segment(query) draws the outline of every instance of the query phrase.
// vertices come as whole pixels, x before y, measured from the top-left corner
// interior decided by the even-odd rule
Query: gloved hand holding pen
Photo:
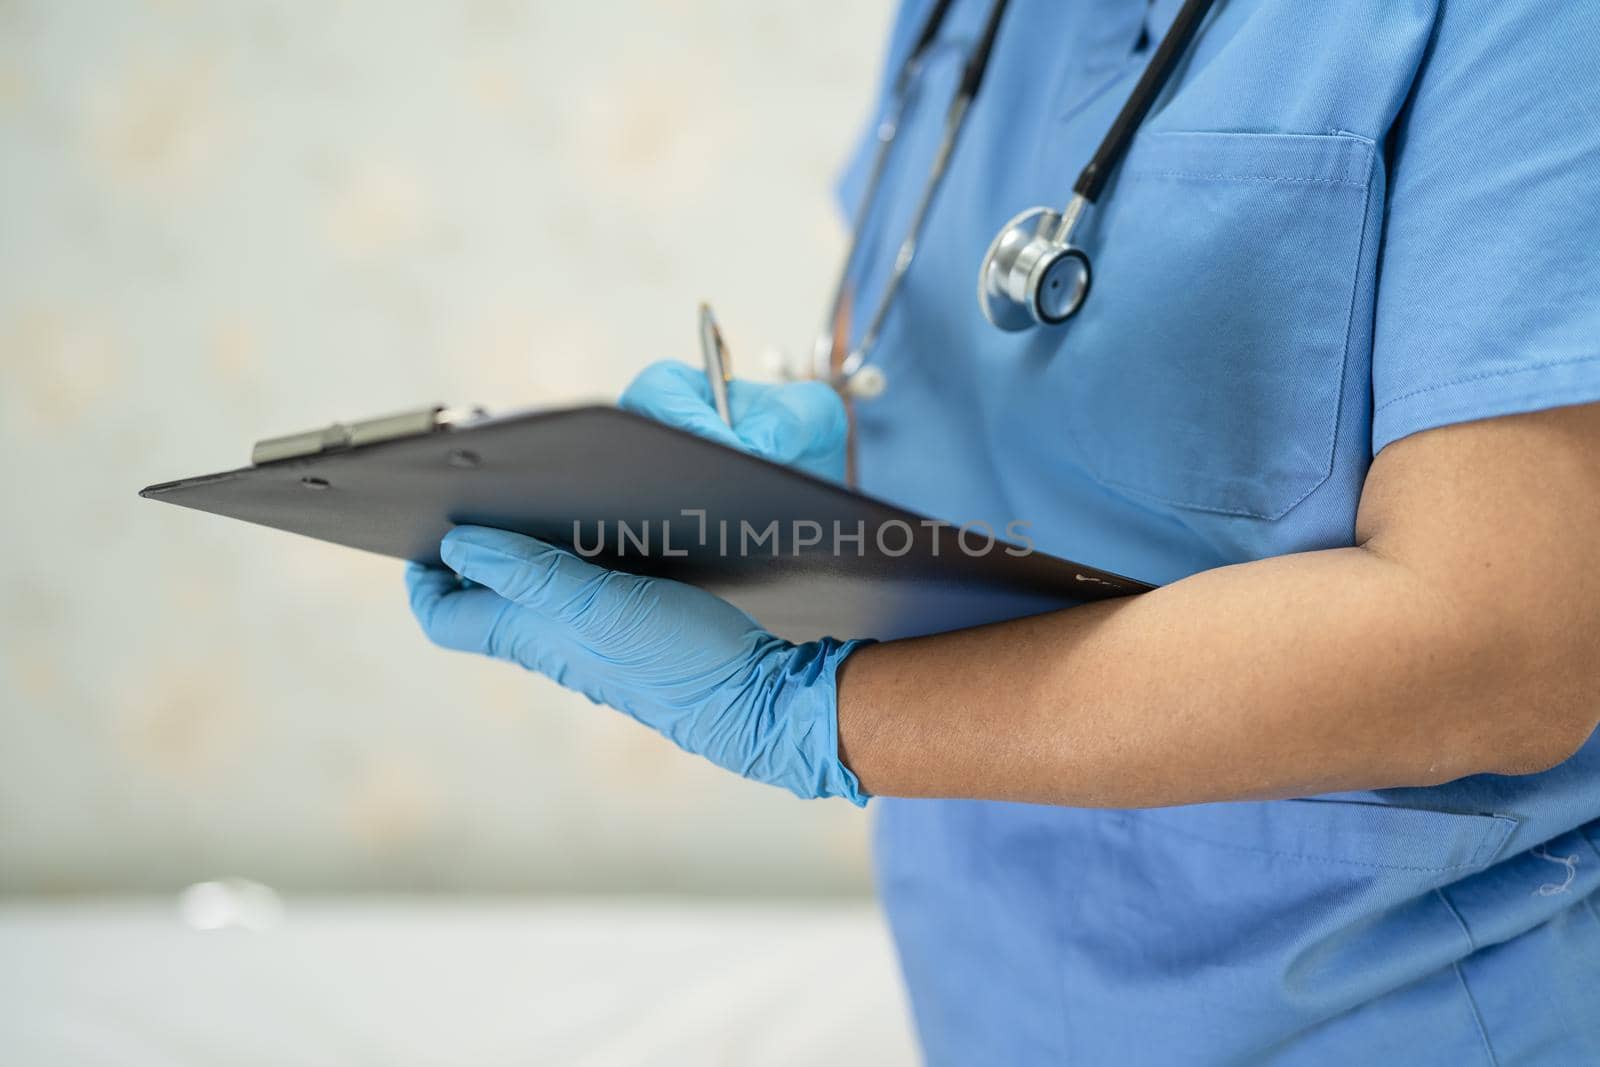
[[[703,590],[677,582],[606,570],[564,550],[519,534],[466,525],[447,534],[440,551],[449,571],[413,564],[406,570],[411,608],[430,639],[445,648],[476,652],[517,663],[649,725],[680,746],[746,777],[787,788],[801,797],[842,796],[862,805],[867,798],[838,755],[835,678],[840,665],[859,643],[824,639],[796,646],[767,632],[739,609]],[[659,363],[645,370],[625,392],[621,406],[741,449],[827,477],[843,477],[846,417],[838,397],[822,383],[771,385],[735,381],[730,387],[731,429],[718,418],[705,376],[683,364]]]
[[[724,424],[713,405],[710,385],[703,373],[683,363],[664,361],[649,366],[637,376],[618,401],[621,407],[718,442],[835,481],[843,481],[845,471],[847,419],[843,403],[832,387],[819,380],[772,384],[736,380],[729,383],[729,400],[733,426]]]

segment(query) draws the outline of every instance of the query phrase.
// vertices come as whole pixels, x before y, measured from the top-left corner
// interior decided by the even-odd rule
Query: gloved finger
[[[838,480],[844,478],[847,419],[842,400],[830,386],[823,382],[768,383],[738,381],[730,382],[729,401],[733,430],[722,421],[713,404],[710,387],[702,371],[678,362],[661,362],[644,369],[619,400],[620,406],[721,443],[781,463],[798,466],[813,474]]]
[[[833,474],[831,467],[836,457],[841,477],[846,444],[847,415],[841,398],[832,387],[818,380],[775,385],[735,382],[729,401],[738,435],[754,452],[777,462],[802,466],[816,473]]]
[[[689,431],[731,447],[747,450],[746,446],[722,420],[715,409],[709,385],[703,372],[679,362],[665,361],[650,365],[636,377],[619,399],[619,406],[675,427]]]
[[[411,610],[428,638],[436,644],[452,650],[490,654],[497,652],[496,632],[507,613],[516,607],[489,588],[473,584],[464,585],[454,572],[413,563],[406,568],[406,581]]]
[[[456,573],[489,588],[507,600],[561,621],[572,622],[595,607],[599,598],[620,585],[646,581],[594,566],[574,554],[529,537],[487,527],[461,526],[452,530],[441,543],[441,557]]]

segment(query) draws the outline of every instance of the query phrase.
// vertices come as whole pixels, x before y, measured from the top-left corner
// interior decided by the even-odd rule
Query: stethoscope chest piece
[[[987,320],[1002,330],[1015,333],[1037,325],[1057,325],[1077,313],[1087,296],[1092,279],[1089,257],[1069,241],[1071,222],[1064,228],[1062,214],[1046,207],[1034,207],[1016,216],[997,234],[984,257],[978,282],[979,303]]]

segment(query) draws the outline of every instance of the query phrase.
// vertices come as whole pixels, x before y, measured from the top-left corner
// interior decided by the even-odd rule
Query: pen
[[[717,413],[731,429],[732,423],[728,397],[728,385],[731,375],[730,361],[714,316],[708,304],[701,302],[699,309],[700,338],[706,376],[711,389]]]

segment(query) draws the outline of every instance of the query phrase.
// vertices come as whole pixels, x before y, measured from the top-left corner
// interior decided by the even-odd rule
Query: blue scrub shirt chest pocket
[[[1331,470],[1372,182],[1374,145],[1356,136],[1147,130],[1135,143],[1087,243],[1095,252],[1095,283],[1082,313],[1065,331],[1049,372],[1064,403],[1067,440],[1073,459],[1095,479],[1119,493],[1179,508],[1266,519],[1280,518],[1328,478]]]

